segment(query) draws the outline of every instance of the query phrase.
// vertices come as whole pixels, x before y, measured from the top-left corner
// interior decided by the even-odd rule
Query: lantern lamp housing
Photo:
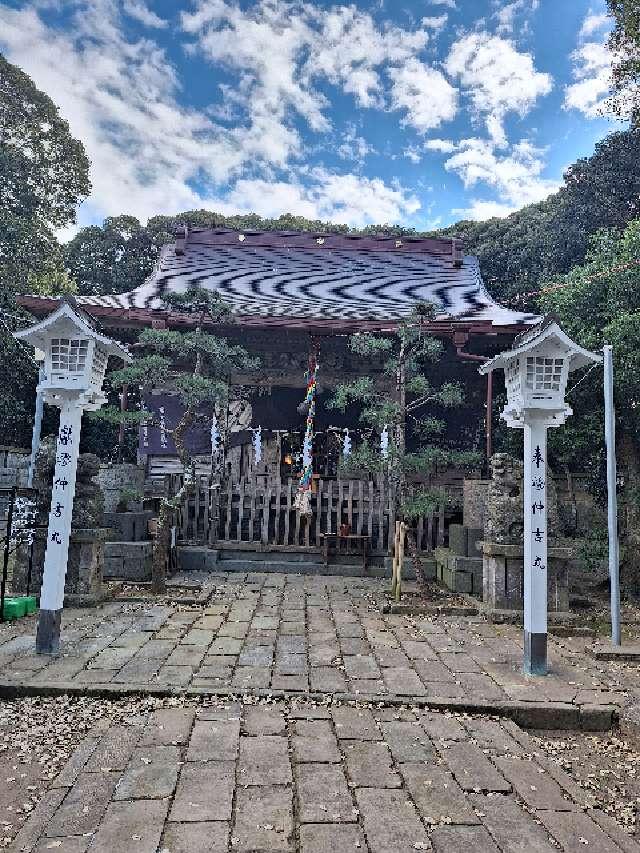
[[[71,298],[65,297],[56,310],[39,323],[15,333],[16,338],[30,344],[44,353],[44,371],[37,390],[43,393],[45,401],[57,405],[65,398],[77,396],[85,408],[99,408],[105,401],[102,388],[109,355],[118,356],[126,362],[131,362],[131,356],[125,346],[103,335],[97,331],[90,316],[80,309]]]
[[[514,348],[493,358],[480,368],[480,374],[486,374],[498,368],[504,369],[507,395],[507,403],[501,415],[510,427],[523,427],[525,412],[535,412],[539,416],[548,416],[548,426],[561,426],[572,412],[565,399],[568,377],[571,372],[584,366],[602,361],[602,357],[581,347],[570,339],[553,318],[547,318],[539,325],[516,338]]]

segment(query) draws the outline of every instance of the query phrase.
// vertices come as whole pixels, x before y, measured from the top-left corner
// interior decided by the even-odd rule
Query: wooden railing
[[[315,550],[321,547],[323,533],[337,533],[341,524],[348,524],[352,534],[369,536],[371,552],[381,554],[388,554],[395,522],[392,498],[387,483],[361,480],[315,480],[311,503],[312,514],[310,519],[302,518],[293,505],[297,486],[294,481],[269,483],[264,478],[220,484],[208,476],[199,476],[189,498],[177,515],[178,541],[184,544],[206,544],[232,548],[276,550]],[[437,513],[418,519],[415,526],[416,538],[420,551],[429,553],[444,542],[445,510],[442,506]],[[171,490],[176,493],[180,484],[180,476],[171,477]]]

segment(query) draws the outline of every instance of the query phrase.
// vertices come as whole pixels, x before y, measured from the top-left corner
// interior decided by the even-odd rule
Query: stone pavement
[[[521,628],[489,625],[482,617],[412,617],[381,612],[385,580],[265,574],[213,576],[209,600],[199,605],[116,602],[95,610],[65,610],[63,622],[64,654],[55,660],[34,654],[35,619],[0,629],[0,692],[61,690],[112,693],[131,690],[287,695],[298,693],[328,694],[335,698],[421,703],[436,708],[465,709],[506,714],[526,726],[607,729],[614,713],[640,686],[640,675],[636,664],[594,661],[585,651],[592,639],[550,637],[551,674],[543,679],[530,679],[521,674]]]
[[[437,853],[582,851],[586,848],[594,853],[638,853],[640,846],[592,805],[589,793],[538,753],[532,740],[513,721],[367,705],[324,705],[298,700],[279,701],[165,700],[165,707],[130,718],[125,724],[100,723],[82,741],[9,847],[15,853],[209,853],[405,853],[429,849]]]

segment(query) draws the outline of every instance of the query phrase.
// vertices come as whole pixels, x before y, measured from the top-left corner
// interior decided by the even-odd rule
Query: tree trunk
[[[416,580],[418,585],[421,590],[426,590],[426,583],[427,583],[419,553],[416,537],[413,527],[407,524],[407,542],[409,547],[409,551],[416,576]]]
[[[193,423],[195,418],[195,410],[187,409],[179,423],[173,431],[173,438],[178,454],[183,466],[184,478],[183,484],[177,494],[162,501],[159,514],[155,540],[153,545],[152,568],[152,593],[157,594],[166,594],[166,578],[171,540],[171,529],[174,511],[181,502],[189,497],[193,488],[194,479],[189,468],[190,461],[188,452],[185,445],[186,432]]]
[[[625,484],[624,491],[624,514],[620,527],[622,551],[621,570],[622,579],[626,587],[637,593],[640,576],[640,462],[637,449],[633,441],[629,435],[621,431],[618,446],[621,472],[624,477]]]

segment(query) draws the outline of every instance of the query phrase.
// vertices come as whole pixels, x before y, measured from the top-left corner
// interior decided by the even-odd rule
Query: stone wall
[[[142,465],[126,464],[101,465],[98,480],[104,494],[106,512],[114,512],[123,490],[134,490],[142,495],[144,491],[145,474]]]

